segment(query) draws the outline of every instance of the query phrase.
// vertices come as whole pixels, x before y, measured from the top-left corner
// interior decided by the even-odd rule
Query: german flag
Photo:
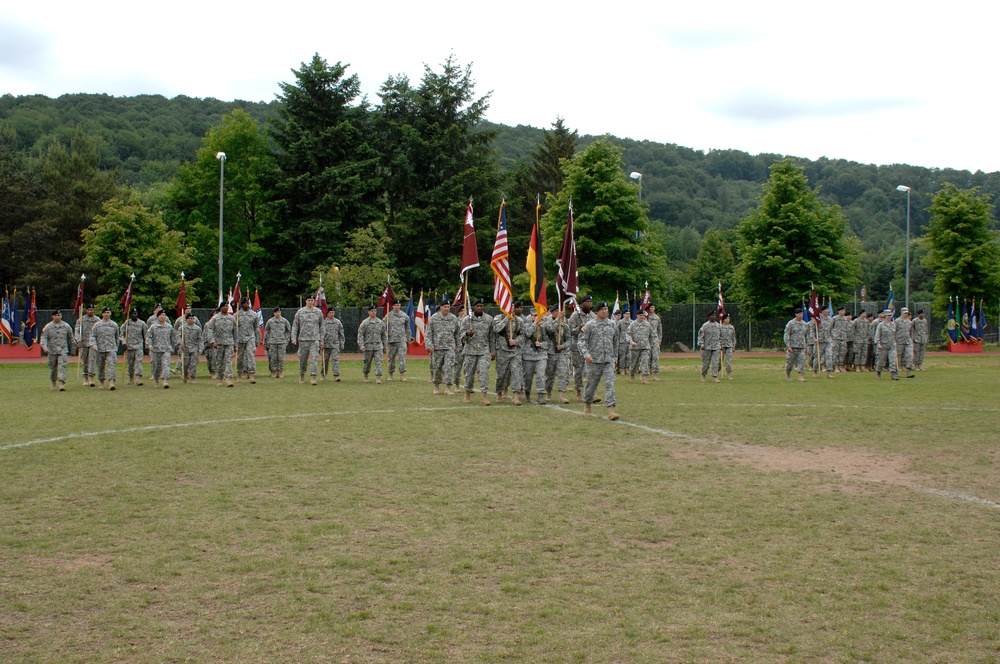
[[[539,225],[540,201],[536,206],[536,220],[533,227],[527,256],[526,269],[530,276],[530,294],[532,302],[540,320],[547,312],[547,304],[545,274],[542,250],[542,242]]]

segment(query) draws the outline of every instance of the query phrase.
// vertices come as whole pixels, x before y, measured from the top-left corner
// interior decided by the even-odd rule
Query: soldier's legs
[[[100,380],[106,380],[116,381],[116,363],[117,357],[115,352],[102,352],[98,354],[98,360],[100,364],[100,370],[101,376]]]
[[[246,348],[246,371],[251,374],[256,374],[256,346],[255,341],[249,341],[245,342]]]
[[[913,367],[913,346],[909,344],[904,344],[900,350],[900,360],[904,368],[911,371]]]
[[[566,392],[569,384],[570,368],[570,364],[571,358],[567,352],[557,353],[555,362],[556,366],[556,384],[558,392]]]
[[[721,361],[720,351],[718,349],[710,351],[712,355],[711,359],[712,375],[714,379],[718,379],[720,368],[720,359]]]
[[[234,346],[230,345],[218,346],[217,365],[217,374],[220,379],[223,378],[231,379],[233,376],[233,371],[232,362],[234,350]]]
[[[445,351],[432,351],[430,359],[432,382],[436,385],[440,385],[443,381],[443,366]]]
[[[926,344],[918,342],[914,342],[913,347],[913,360],[914,364],[918,367],[922,367],[925,352]]]
[[[554,353],[549,353],[547,358],[545,378],[546,393],[551,393],[555,383],[556,372],[558,361],[558,355]]]
[[[390,374],[395,373],[396,363],[396,358],[398,351],[397,343],[391,342],[388,344],[387,355],[388,369]]]
[[[510,383],[511,361],[514,355],[505,352],[501,352],[496,354],[496,391],[498,394],[506,391]]]
[[[614,407],[616,404],[615,381],[615,373],[612,363],[602,363],[601,376],[604,382],[605,392],[604,400],[606,405],[609,409]]]
[[[375,355],[374,351],[367,350],[363,352],[363,375],[366,376],[370,373],[372,361]]]
[[[48,356],[48,365],[50,373],[50,382],[54,383],[59,380],[59,361],[60,355],[50,353]]]
[[[454,378],[456,355],[454,350],[441,350],[442,358],[442,365],[444,380],[445,383],[449,385],[454,383]]]
[[[307,371],[309,367],[311,348],[311,342],[304,341],[300,341],[298,345],[298,358],[299,366],[298,368],[300,376],[303,376]]]
[[[654,340],[650,350],[649,349],[648,372],[646,373],[658,374],[659,370],[659,366],[658,362],[659,356],[659,340]]]
[[[92,359],[93,352],[90,347],[82,347],[81,345],[79,356],[82,369],[82,374],[86,383],[88,378],[94,376],[94,371]]]
[[[335,378],[339,378],[340,374],[339,359],[339,348],[331,355],[331,369],[332,373]]]
[[[374,352],[375,369],[375,373],[376,377],[381,377],[383,374],[383,351],[380,349]]]
[[[714,363],[712,362],[713,356],[713,351],[704,349],[701,351],[702,359],[701,375],[703,379],[706,377],[710,369],[714,369]]]
[[[185,363],[185,374],[187,378],[192,379],[196,378],[199,358],[199,353],[196,351],[184,351]]]
[[[407,369],[406,364],[406,360],[408,349],[407,342],[397,342],[399,346],[398,357],[398,370],[401,375],[406,373]]]
[[[722,349],[722,357],[724,361],[725,370],[727,374],[732,374],[732,361],[733,347],[726,347]]]
[[[511,363],[511,369],[510,384],[512,392],[524,392],[524,380],[522,356],[518,353],[515,353],[512,358]]]

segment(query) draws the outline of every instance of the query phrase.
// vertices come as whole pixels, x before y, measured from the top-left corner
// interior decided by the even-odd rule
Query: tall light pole
[[[909,308],[909,277],[910,255],[910,197],[911,187],[904,185],[900,185],[896,187],[898,191],[905,191],[907,196],[906,236],[905,280],[905,307]]]
[[[224,295],[223,272],[223,236],[224,214],[224,170],[226,155],[223,151],[217,153],[216,157],[220,162],[220,185],[219,208],[219,243],[218,266],[218,284],[219,294],[218,303],[222,303]]]
[[[636,171],[635,171],[630,174],[630,178],[638,181],[639,187],[639,196],[640,202],[642,199],[642,174]]]

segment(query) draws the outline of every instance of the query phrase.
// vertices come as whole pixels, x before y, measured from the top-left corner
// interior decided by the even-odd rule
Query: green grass
[[[662,361],[662,382],[644,386],[618,380],[620,423],[582,418],[580,404],[559,408],[462,405],[460,397],[431,396],[426,362],[413,361],[407,384],[363,385],[357,362],[344,364],[345,383],[304,386],[291,379],[221,389],[207,382],[165,390],[124,386],[113,394],[71,384],[66,394],[49,392],[45,366],[0,365],[0,385],[5,390],[0,447],[0,661],[529,661],[536,662],[871,661],[990,662],[1000,657],[1000,488],[998,448],[1000,357],[934,357],[914,380],[892,382],[857,373],[800,383],[785,383],[779,359],[737,359],[735,382],[701,384],[696,360]],[[865,481],[864,462],[892,465],[887,481]],[[851,473],[822,465],[831,455]]]

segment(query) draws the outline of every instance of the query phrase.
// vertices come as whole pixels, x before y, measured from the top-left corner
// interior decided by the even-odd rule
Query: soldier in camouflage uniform
[[[164,311],[163,303],[156,303],[152,313],[146,320],[147,329],[155,323],[157,322],[158,318],[159,312]]]
[[[912,373],[913,365],[913,350],[912,331],[913,323],[908,308],[902,308],[900,317],[896,324],[896,345],[898,354],[897,359],[898,361],[906,371],[906,378],[912,378],[916,375]]]
[[[855,371],[867,371],[867,357],[869,333],[869,322],[866,310],[862,310],[853,322],[852,337],[853,353],[852,362]]]
[[[619,344],[616,373],[624,374],[628,374],[631,366],[631,351],[630,344],[627,338],[627,330],[632,322],[629,311],[626,309],[620,316],[616,324],[618,332]]]
[[[617,356],[618,338],[617,326],[609,317],[607,302],[598,302],[594,308],[595,317],[585,325],[577,340],[579,350],[584,359],[587,374],[586,379],[586,391],[584,395],[585,408],[584,413],[588,416],[592,415],[591,405],[597,401],[595,394],[599,381],[603,378],[605,385],[605,401],[609,420],[617,420],[620,416],[616,413],[615,376],[614,363]]]
[[[63,322],[61,312],[57,309],[52,315],[52,321],[44,326],[39,339],[40,346],[48,355],[48,363],[52,390],[65,391],[66,375],[66,370],[69,354],[75,351],[77,347],[73,331],[69,324]]]
[[[819,354],[819,362],[822,369],[826,371],[827,378],[832,378],[833,364],[833,339],[832,334],[833,326],[833,322],[829,314],[829,308],[822,308],[818,328]]]
[[[323,323],[323,334],[322,351],[323,355],[322,378],[325,382],[330,370],[331,361],[335,383],[340,381],[339,356],[345,347],[346,339],[344,327],[341,321],[335,317],[336,312],[335,308],[330,308]]]
[[[442,380],[446,385],[445,394],[454,395],[453,388],[455,359],[460,350],[461,336],[458,318],[450,313],[450,302],[444,301],[437,312],[428,321],[425,346],[431,354],[432,378],[434,385],[434,394],[440,394]]]
[[[283,378],[286,351],[290,339],[291,325],[282,315],[280,307],[274,307],[271,318],[265,325],[263,339],[268,357],[269,369],[271,378]],[[339,378],[339,367],[337,374]]]
[[[710,368],[714,382],[719,383],[719,366],[721,327],[717,320],[717,314],[713,311],[709,316],[708,320],[703,324],[698,333],[697,338],[698,345],[701,349],[702,359],[701,379],[704,383]]]
[[[475,374],[479,375],[481,398],[482,405],[486,406],[490,405],[487,395],[488,391],[492,341],[492,318],[484,314],[485,301],[481,298],[474,301],[472,314],[463,320],[461,332],[464,342],[462,352],[466,374],[465,379],[465,392],[464,403],[470,403],[474,385]]]
[[[720,356],[721,362],[724,366],[728,380],[732,380],[732,358],[736,342],[736,332],[734,327],[731,323],[731,315],[725,312],[720,328]]]
[[[630,348],[632,364],[629,368],[630,381],[634,382],[637,371],[641,376],[641,381],[644,385],[648,383],[647,377],[650,371],[649,356],[654,338],[652,328],[648,321],[647,314],[645,310],[639,310],[636,320],[628,327],[626,339]]]
[[[204,336],[202,328],[196,324],[197,319],[188,307],[185,317],[185,323],[174,331],[174,343],[181,358],[183,379],[184,383],[194,382],[196,379],[199,357],[204,347]]]
[[[891,380],[898,380],[898,375],[896,337],[896,324],[892,317],[892,310],[886,309],[883,313],[883,319],[877,326],[874,337],[875,346],[877,350],[876,367],[876,378],[880,380],[882,369],[888,364]]]
[[[387,339],[386,325],[378,319],[376,307],[373,305],[368,307],[368,318],[362,321],[357,332],[357,343],[363,355],[363,370],[364,382],[369,382],[369,375],[373,359],[375,363],[376,384],[381,384],[382,368],[382,361]]]
[[[532,309],[525,322],[524,329],[525,339],[522,348],[522,368],[524,388],[523,397],[525,401],[530,401],[530,395],[533,381],[536,387],[537,399],[540,406],[546,404],[545,381],[548,357],[548,349],[551,345],[552,339],[549,335],[555,333],[555,326],[551,324],[553,320],[547,314],[540,323],[537,318],[537,310]]]
[[[656,313],[655,305],[651,302],[648,307],[647,312],[647,319],[650,325],[652,331],[652,335],[649,362],[649,367],[653,382],[659,382],[659,365],[658,361],[663,333],[662,330],[662,320]]]
[[[814,376],[818,376],[819,357],[819,353],[817,341],[818,321],[813,319],[807,323],[805,355],[807,368],[813,372]]]
[[[524,338],[524,318],[521,314],[524,304],[516,300],[513,304],[513,315],[509,318],[502,312],[493,319],[496,361],[496,381],[497,403],[502,402],[508,389],[512,392],[512,402],[516,407],[522,404],[521,396],[523,385],[522,342]]]
[[[109,390],[115,390],[117,356],[120,332],[119,327],[111,318],[111,311],[110,307],[104,307],[101,319],[92,327],[91,336],[91,347],[92,355],[95,356],[98,370],[99,389],[104,389],[106,380],[109,381]]]
[[[791,380],[791,372],[794,367],[799,372],[799,382],[805,382],[804,374],[805,370],[805,352],[809,342],[810,330],[815,328],[815,324],[804,322],[802,308],[796,307],[794,311],[794,318],[787,323],[783,334],[783,341],[786,348],[786,362],[785,366],[786,380]]]
[[[190,304],[186,304],[184,310],[181,315],[176,318],[173,324],[175,329],[179,330],[182,326],[186,324],[187,315],[192,312],[192,308]],[[182,372],[183,366],[183,357],[179,356],[172,373],[178,373]],[[194,322],[195,326],[201,329],[202,325],[196,316]]]
[[[204,352],[206,359],[208,372],[210,377],[215,377],[218,372],[218,360],[219,350],[214,346],[214,321],[229,308],[225,305],[220,305],[217,309],[213,310],[211,317],[203,326],[203,338],[205,346]]]
[[[101,319],[94,315],[94,305],[89,303],[86,307],[86,314],[80,317],[77,323],[76,340],[79,350],[80,363],[82,368],[83,381],[84,385],[95,386],[94,378],[95,374],[95,358],[91,351],[91,331],[94,325]]]
[[[574,375],[574,384],[578,401],[582,400],[585,370],[584,371],[585,357],[579,353],[579,337],[585,324],[590,321],[596,319],[596,314],[592,311],[593,301],[591,295],[586,295],[579,300],[579,308],[571,314],[568,322],[572,332],[571,345],[571,358]]]
[[[291,343],[298,347],[298,351],[300,384],[305,383],[304,378],[307,367],[310,373],[312,386],[317,384],[316,378],[318,371],[317,359],[319,355],[322,336],[323,316],[321,310],[315,307],[315,296],[310,294],[305,297],[306,305],[298,310],[294,317],[291,332]]]
[[[549,307],[549,311],[552,318],[555,331],[552,335],[552,340],[548,352],[548,359],[546,369],[546,387],[547,397],[551,398],[554,387],[558,391],[560,402],[564,404],[570,403],[565,394],[568,388],[570,369],[570,352],[569,347],[572,337],[570,328],[561,309],[555,304]]]
[[[149,348],[152,362],[152,373],[155,383],[158,387],[161,383],[164,389],[169,388],[170,364],[170,357],[174,349],[173,339],[174,329],[167,319],[166,312],[161,309],[154,324],[147,329],[146,338],[146,343]]]
[[[144,352],[145,336],[148,328],[145,322],[139,319],[138,311],[132,308],[129,319],[120,327],[121,341],[125,348],[127,371],[129,378],[129,384],[143,385],[142,377],[143,377],[142,367]]]
[[[920,309],[917,313],[917,318],[912,321],[913,358],[914,368],[919,371],[923,370],[923,364],[926,346],[929,341],[929,321],[925,317],[924,310]]]
[[[237,369],[238,377],[246,377],[251,384],[255,384],[256,363],[255,356],[257,347],[261,342],[260,319],[256,311],[251,309],[249,298],[244,296],[240,303],[240,308],[235,315],[237,338]]]
[[[401,310],[401,303],[396,301],[388,315],[388,361],[389,381],[393,380],[393,375],[396,367],[397,357],[401,382],[406,382],[406,359],[408,344],[412,339],[409,316]]]
[[[845,361],[848,336],[852,327],[845,314],[846,310],[845,306],[840,306],[837,311],[837,315],[831,319],[832,358],[832,362],[835,372],[841,372]]]
[[[211,322],[211,336],[206,336],[206,342],[211,342],[212,347],[217,351],[215,361],[217,384],[219,386],[223,385],[223,378],[227,387],[233,387],[233,370],[232,363],[234,350],[237,343],[236,328],[236,322],[234,316],[228,314],[228,308],[224,304],[218,315]]]

